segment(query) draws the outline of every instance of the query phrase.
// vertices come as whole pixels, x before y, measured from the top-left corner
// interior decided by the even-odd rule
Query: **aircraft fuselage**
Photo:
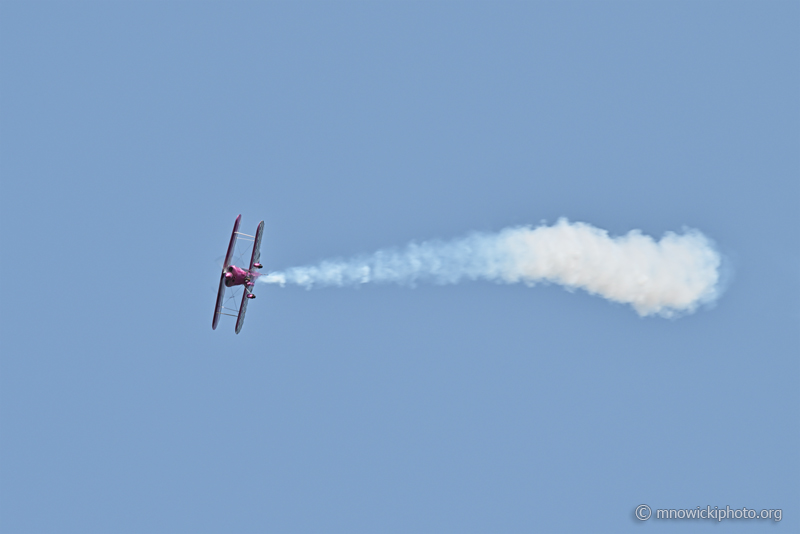
[[[245,285],[252,286],[253,284],[253,280],[260,274],[258,273],[244,270],[234,265],[229,265],[224,275],[224,283],[226,287],[231,287],[239,285]]]

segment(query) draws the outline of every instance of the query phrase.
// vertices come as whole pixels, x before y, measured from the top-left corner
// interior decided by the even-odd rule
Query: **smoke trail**
[[[665,317],[691,312],[700,304],[713,301],[719,295],[721,257],[707,238],[699,231],[687,229],[683,235],[668,232],[658,241],[635,230],[623,236],[609,237],[607,232],[584,223],[572,223],[562,218],[554,226],[508,228],[494,234],[476,233],[449,241],[435,240],[410,244],[402,249],[387,249],[345,260],[327,260],[316,265],[295,267],[261,276],[259,281],[280,285],[295,284],[309,288],[316,286],[346,286],[370,283],[396,283],[410,285],[420,282],[454,284],[464,280],[484,280],[500,283],[524,283],[530,287],[539,282],[557,283],[569,289],[581,289],[612,301],[629,304],[642,316],[657,314]]]

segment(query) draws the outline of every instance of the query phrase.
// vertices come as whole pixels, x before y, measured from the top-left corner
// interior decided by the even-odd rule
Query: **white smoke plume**
[[[707,237],[697,230],[687,230],[682,234],[667,232],[658,242],[635,229],[624,236],[610,237],[606,231],[584,223],[571,223],[564,218],[552,226],[507,228],[497,233],[476,233],[448,241],[435,240],[409,244],[401,249],[386,249],[350,259],[326,260],[316,265],[295,267],[261,276],[260,281],[278,285],[294,284],[310,288],[318,286],[353,286],[369,283],[394,283],[412,285],[422,282],[453,284],[466,280],[484,280],[499,283],[523,283],[529,286],[542,282],[558,283],[571,290],[581,289],[612,301],[629,304],[642,316],[655,315],[669,317],[694,311],[698,305],[715,300],[719,294],[721,257]]]

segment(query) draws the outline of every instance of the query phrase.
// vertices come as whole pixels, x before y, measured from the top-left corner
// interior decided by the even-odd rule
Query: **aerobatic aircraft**
[[[241,213],[236,219],[223,266],[217,296],[212,325],[212,329],[216,329],[221,315],[237,317],[235,329],[236,334],[240,333],[243,323],[248,301],[255,298],[253,291],[255,279],[261,274],[257,271],[263,267],[260,262],[260,248],[264,225],[264,220],[259,223],[255,236],[238,232],[241,218]],[[249,268],[246,270],[232,264],[233,255],[237,239],[253,241],[253,248]],[[233,288],[237,286],[243,286],[243,294],[241,303],[238,309],[224,307],[226,288]],[[225,312],[234,312],[234,314]]]

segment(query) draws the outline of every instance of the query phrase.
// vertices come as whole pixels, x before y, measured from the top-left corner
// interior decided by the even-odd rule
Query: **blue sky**
[[[642,502],[655,508],[736,507],[783,509],[782,532],[800,530],[800,238],[800,8],[796,2],[251,3],[5,2],[0,5],[0,146],[3,299],[0,368],[0,532],[549,532],[706,531],[710,522],[635,521],[632,510]],[[552,285],[372,286],[310,290],[259,286],[242,334],[234,336],[232,319],[210,330],[219,266],[234,219],[240,213],[245,233],[266,221],[262,260],[267,271],[424,240],[569,217],[622,235],[635,228],[655,237],[687,227],[701,229],[729,259],[736,275],[716,306],[676,320],[639,317],[630,307]],[[712,527],[720,531],[761,531],[766,521],[728,521]]]

